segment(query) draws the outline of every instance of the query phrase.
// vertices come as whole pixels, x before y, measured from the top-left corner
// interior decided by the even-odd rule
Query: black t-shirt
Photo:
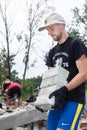
[[[49,51],[49,55],[47,59],[46,65],[50,67],[53,67],[60,66],[68,70],[69,71],[69,75],[67,81],[69,82],[78,72],[78,70],[76,66],[76,60],[78,60],[82,55],[86,55],[87,57],[87,49],[85,45],[78,39],[75,39],[71,37],[68,37],[66,41],[62,44],[58,44],[53,48]],[[68,101],[75,101],[81,103],[85,103],[85,86],[83,82],[81,85],[74,89],[70,91],[68,97]]]

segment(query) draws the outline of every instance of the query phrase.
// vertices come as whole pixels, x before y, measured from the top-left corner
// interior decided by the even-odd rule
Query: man
[[[67,86],[63,86],[59,89],[55,91],[49,95],[49,98],[53,98],[51,97],[55,96],[55,104],[52,106],[53,110],[50,110],[48,115],[47,124],[47,130],[77,130],[78,125],[81,114],[84,108],[85,100],[85,87],[84,82],[87,78],[87,50],[84,44],[78,39],[73,38],[68,36],[68,34],[65,29],[65,25],[66,25],[64,18],[60,15],[56,13],[52,13],[54,14],[50,14],[45,20],[45,24],[44,26],[39,28],[39,31],[41,31],[45,29],[49,32],[48,33],[53,39],[54,40],[58,42],[59,43],[49,51],[49,53],[46,64],[49,68],[59,66],[61,66],[69,71],[69,76],[67,80],[69,82],[65,85]]]
[[[13,82],[11,79],[10,75],[7,75],[5,80],[2,82],[1,90],[1,94],[3,97],[5,103],[6,101],[6,92],[5,91],[9,85]]]
[[[5,91],[9,85],[13,82],[11,79],[10,75],[7,75],[6,78],[2,83],[2,89],[1,90],[3,95],[5,92]]]
[[[7,106],[11,105],[11,101],[13,101],[13,103],[14,109],[15,109],[21,105],[22,103],[22,96],[21,95],[22,87],[19,83],[15,82],[12,83],[7,87],[6,92],[7,93],[6,104]],[[17,96],[18,100],[18,102],[15,100],[15,96]]]

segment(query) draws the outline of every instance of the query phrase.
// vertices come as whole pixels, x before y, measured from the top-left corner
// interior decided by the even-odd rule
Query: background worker
[[[6,92],[5,91],[9,85],[13,82],[11,79],[10,75],[7,75],[5,80],[2,82],[1,91],[1,95],[3,96],[4,100],[5,102],[6,100]]]
[[[14,81],[12,81],[10,76],[8,75],[7,74],[6,78],[2,83],[1,89],[2,93],[5,93],[6,88],[7,90],[8,85],[9,85]]]
[[[47,124],[46,130],[77,130],[78,125],[81,114],[84,108],[85,102],[85,86],[84,81],[87,80],[87,49],[82,41],[69,36],[65,29],[65,25],[66,25],[64,18],[60,15],[56,13],[52,13],[54,14],[50,14],[45,20],[45,24],[44,26],[39,28],[39,31],[41,31],[45,29],[47,30],[49,35],[53,38],[53,40],[58,42],[49,52],[49,53],[46,64],[49,68],[54,67],[60,66],[64,68],[69,71],[69,76],[67,80],[69,82],[65,85],[67,86],[63,86],[59,89],[53,92],[49,95],[49,98],[55,97],[55,102],[53,106],[52,105],[53,110],[50,110],[48,115]]]
[[[22,87],[19,83],[15,82],[11,83],[7,88],[6,91],[7,95],[6,100],[6,104],[7,106],[11,105],[11,99],[12,99],[16,96],[17,96],[18,102],[14,99],[13,102],[14,107],[13,108],[15,109],[21,105],[22,105]]]

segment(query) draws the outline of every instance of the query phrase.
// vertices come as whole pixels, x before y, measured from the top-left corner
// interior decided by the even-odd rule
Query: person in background
[[[49,98],[55,97],[55,102],[53,106],[52,105],[52,110],[49,110],[47,121],[47,123],[46,130],[77,130],[78,125],[81,115],[82,111],[83,113],[85,102],[85,86],[84,81],[86,81],[87,79],[87,49],[83,42],[79,39],[74,38],[69,36],[65,28],[66,24],[65,20],[64,19],[61,15],[56,13],[51,13],[45,20],[45,24],[44,26],[39,28],[39,31],[41,31],[45,29],[47,30],[49,35],[53,38],[53,40],[58,42],[49,52],[49,54],[47,58],[46,64],[48,67],[48,68],[60,66],[64,68],[69,71],[69,75],[67,81],[69,82],[64,86],[63,86],[59,89],[53,92],[49,95]]]
[[[11,79],[10,75],[7,75],[6,78],[2,83],[1,89],[2,93],[4,93],[8,86],[9,85],[13,82]]]
[[[36,97],[32,94],[31,95],[28,99],[26,99],[27,104],[31,102],[32,102],[36,101]]]
[[[4,100],[5,102],[6,100],[6,92],[5,91],[9,85],[13,82],[11,79],[10,75],[7,75],[5,80],[2,82],[1,91],[1,95],[3,96]]]
[[[22,87],[19,83],[15,82],[14,82],[10,84],[5,91],[6,91],[7,95],[6,100],[6,105],[8,106],[12,105],[11,102],[12,99],[13,101],[13,109],[15,109],[20,106],[22,105]],[[15,96],[17,96],[18,102],[16,101]]]

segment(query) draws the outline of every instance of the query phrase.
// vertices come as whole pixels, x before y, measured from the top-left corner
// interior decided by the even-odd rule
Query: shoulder
[[[49,54],[51,54],[55,52],[56,49],[57,51],[58,46],[58,42],[56,45],[49,50]]]
[[[72,41],[70,43],[73,49],[79,48],[77,49],[81,48],[85,48],[86,50],[86,47],[84,43],[81,39],[70,37],[70,41]]]
[[[83,41],[80,39],[75,38],[72,43],[72,46],[73,48],[78,50],[81,49],[85,51],[87,51],[87,48]]]
[[[82,39],[70,37],[70,39],[73,45],[74,44],[76,43],[83,44],[85,43],[81,40]]]

